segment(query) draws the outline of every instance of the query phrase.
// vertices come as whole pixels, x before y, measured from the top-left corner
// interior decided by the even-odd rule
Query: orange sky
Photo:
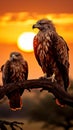
[[[32,13],[35,12],[39,14],[55,13],[73,13],[73,0],[54,0],[56,1],[52,0],[42,0],[44,1],[40,0],[35,0],[37,1],[33,0],[25,0],[27,1],[23,0],[18,0],[20,1],[14,0],[0,0],[0,13],[2,14],[6,12],[28,12]]]
[[[45,18],[47,18],[51,20],[52,20],[56,27],[58,33],[64,37],[64,38],[67,42],[70,48],[70,65],[71,63],[70,71],[70,75],[73,79],[73,73],[72,75],[73,69],[73,62],[72,58],[73,52],[73,0],[60,0],[62,1],[55,0],[55,3],[54,0],[36,0],[38,1],[30,0],[10,0],[3,0],[1,1],[0,2],[0,66],[5,62],[9,55],[11,51],[20,51],[17,47],[17,40],[21,33],[25,32],[29,32],[32,31],[33,33],[32,26],[38,19]],[[24,56],[25,57],[29,64],[29,78],[35,78],[39,77],[42,73],[42,72],[39,66],[36,61],[33,53],[29,53],[21,52]],[[34,32],[36,32],[35,30]]]
[[[31,18],[30,14],[27,12],[20,12],[18,13],[8,13],[4,14],[1,16],[0,17],[0,42],[3,43],[16,43],[17,41],[17,39],[21,33],[26,32],[34,31],[32,29],[32,25],[39,19],[43,18],[47,18],[53,20],[53,22],[55,25],[59,34],[63,36],[67,41],[72,42],[73,40],[72,29],[73,31],[72,27],[73,29],[73,14],[65,14],[67,13],[63,14],[62,13],[58,14],[48,14],[42,15],[44,14],[39,14],[34,17],[34,13]]]

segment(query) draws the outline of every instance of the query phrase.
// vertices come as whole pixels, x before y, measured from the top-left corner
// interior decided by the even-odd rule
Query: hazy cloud
[[[12,22],[16,22],[14,23],[21,22],[25,22],[25,24],[29,24],[28,25],[35,22],[36,21],[43,18],[47,18],[54,21],[54,23],[59,24],[69,24],[73,23],[73,14],[49,14],[43,15],[41,14],[37,15],[39,14],[34,14],[33,12],[32,16],[30,13],[26,12],[20,12],[18,13],[5,13],[4,15],[0,16],[0,22],[3,23],[4,23],[4,22],[9,24],[9,21],[11,23]]]

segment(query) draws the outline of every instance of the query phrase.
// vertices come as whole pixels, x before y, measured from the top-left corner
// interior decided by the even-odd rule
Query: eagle
[[[22,57],[21,53],[17,52],[11,52],[10,54],[9,61],[8,59],[4,65],[2,65],[1,69],[2,73],[2,77],[3,85],[10,83],[15,83],[22,82],[26,80],[27,80],[28,76],[28,64],[26,60],[24,60],[23,55]],[[15,110],[13,111],[20,109],[21,109],[22,105],[21,97],[24,91],[24,88],[20,88],[16,90],[14,90],[11,92],[6,94],[7,98],[8,96],[9,102],[9,103],[11,110]]]
[[[38,27],[39,31],[35,36],[33,40],[33,43],[34,53],[39,65],[41,66],[42,70],[45,75],[46,78],[51,78],[52,82],[55,80],[66,92],[69,85],[69,50],[68,46],[66,42],[63,38],[63,37],[58,34],[54,25],[51,20],[47,19],[40,19],[42,20],[38,20],[32,27],[33,29]]]

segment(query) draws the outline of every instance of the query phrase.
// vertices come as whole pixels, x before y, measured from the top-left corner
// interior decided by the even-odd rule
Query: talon
[[[47,74],[45,72],[44,77],[45,78],[47,78]]]
[[[42,92],[44,89],[43,88],[39,91]]]
[[[44,76],[43,76],[38,79],[48,79],[53,81],[51,82],[56,82],[55,75],[55,73],[51,74],[53,75],[49,77],[47,77],[47,74],[45,72]]]
[[[47,78],[47,79],[51,79],[53,81],[51,82],[56,82],[55,75],[55,73],[53,73],[52,76],[48,77]]]
[[[61,107],[65,107],[65,105],[60,103],[58,99],[56,99],[56,104]]]
[[[55,73],[53,73],[52,78],[52,82],[56,81],[55,78]]]
[[[29,92],[32,92],[30,91],[32,90],[28,89]]]
[[[44,76],[43,76],[38,79],[47,79],[47,74],[45,72]]]
[[[40,79],[44,79],[43,75],[42,77],[38,78]]]

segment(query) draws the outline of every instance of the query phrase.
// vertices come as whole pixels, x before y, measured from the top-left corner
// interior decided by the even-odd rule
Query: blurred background
[[[4,1],[0,1],[0,67],[4,64],[9,57],[9,54],[13,51],[17,51],[21,52],[24,57],[27,61],[29,65],[29,74],[28,79],[31,79],[38,78],[43,75],[42,71],[37,62],[34,55],[32,48],[32,38],[31,34],[35,35],[38,31],[39,30],[34,30],[32,29],[32,25],[38,20],[43,18],[47,18],[51,20],[52,20],[55,25],[57,32],[64,38],[68,45],[70,50],[69,52],[70,66],[70,73],[69,73],[72,84],[71,85],[70,93],[72,94],[72,90],[73,84],[72,79],[73,81],[73,0],[60,0],[62,1],[54,0],[35,0],[37,1],[31,0],[25,0],[27,1],[22,0],[16,1],[18,0],[2,0]],[[0,119],[9,120],[18,120],[24,122],[24,128],[28,130],[29,129],[34,130],[34,128],[39,130],[45,128],[43,129],[48,129],[50,126],[49,130],[52,129],[63,129],[67,130],[72,128],[73,126],[73,115],[72,117],[73,109],[71,108],[66,106],[66,108],[60,108],[56,105],[54,101],[54,97],[47,92],[44,92],[40,93],[39,90],[34,90],[30,93],[27,91],[25,91],[22,97],[23,102],[23,106],[22,110],[16,112],[12,112],[9,108],[8,103],[8,101],[6,97],[2,100],[0,102]],[[0,84],[2,84],[1,76],[2,76],[0,72]],[[25,33],[26,34],[28,35],[26,37]],[[25,46],[21,45],[24,44]]]

